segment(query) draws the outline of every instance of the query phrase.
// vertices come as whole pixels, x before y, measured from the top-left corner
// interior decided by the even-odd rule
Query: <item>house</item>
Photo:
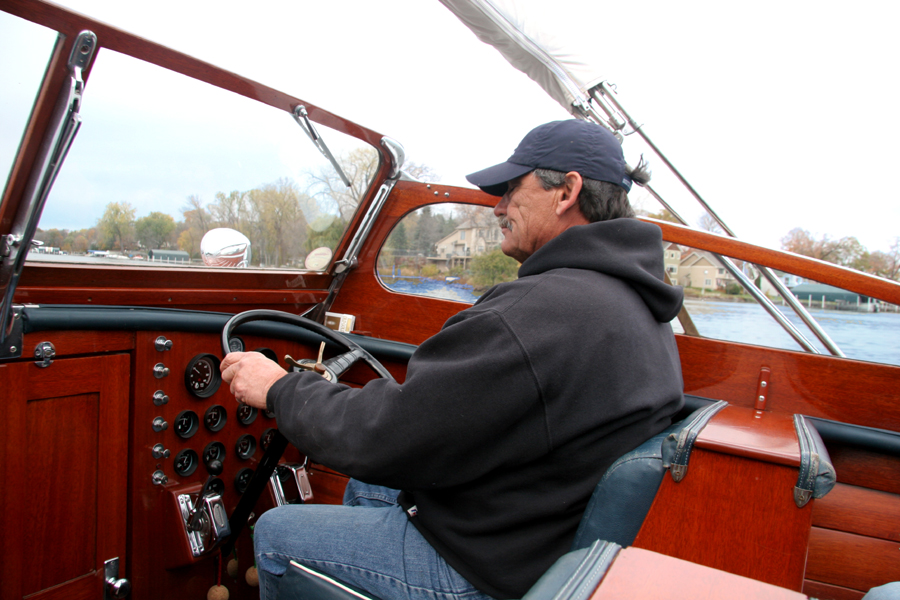
[[[673,276],[673,282],[685,287],[709,290],[725,291],[729,285],[737,283],[737,281],[713,253],[688,248],[687,252],[682,252],[682,256],[677,269],[677,280]]]
[[[673,284],[677,283],[679,266],[682,258],[682,248],[678,245],[674,243],[668,243],[664,241],[664,262],[665,270]]]
[[[450,268],[457,265],[467,267],[469,258],[491,251],[499,246],[503,238],[501,231],[495,220],[491,218],[486,224],[474,219],[467,219],[462,223],[450,234],[440,240],[435,244],[437,256],[427,259],[441,267]]]

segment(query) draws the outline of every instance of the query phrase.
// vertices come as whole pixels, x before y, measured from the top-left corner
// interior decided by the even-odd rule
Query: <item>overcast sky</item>
[[[602,58],[596,69],[619,89],[619,99],[740,238],[777,248],[788,230],[801,226],[816,235],[855,236],[870,250],[885,250],[900,233],[900,200],[893,181],[899,154],[900,118],[897,112],[898,2],[756,2],[743,4],[706,1],[617,3],[555,1],[527,3],[557,36]],[[473,34],[436,0],[273,1],[252,3],[160,0],[141,4],[116,0],[59,0],[61,4],[308,100],[400,141],[411,160],[429,165],[447,184],[466,185],[463,175],[506,159],[524,134],[539,123],[568,117],[566,111]],[[270,182],[268,154],[248,151],[246,159],[228,165],[228,174],[243,173],[246,178],[217,182],[221,191]],[[178,123],[178,116],[147,118],[163,91],[150,87],[126,118],[136,128]],[[91,191],[98,201],[115,201],[114,182],[102,191],[86,180],[63,180],[59,184]],[[25,76],[10,77],[11,96],[33,94],[33,83]],[[77,142],[88,147],[94,138],[87,135],[93,78],[85,95],[85,124]],[[700,216],[693,205],[674,195],[671,201],[693,222]],[[227,118],[209,137],[218,152],[230,128]],[[660,189],[668,190],[660,161],[649,155]],[[14,63],[2,62],[7,74],[27,61],[16,51]],[[0,130],[5,139],[19,138],[5,122]],[[3,19],[0,29],[13,36],[14,23]],[[95,130],[107,121],[105,115],[92,115]],[[297,136],[296,125],[287,117],[286,129]],[[0,147],[0,161],[8,160],[9,150]],[[28,52],[27,39],[17,46]],[[649,199],[644,208],[657,210]]]

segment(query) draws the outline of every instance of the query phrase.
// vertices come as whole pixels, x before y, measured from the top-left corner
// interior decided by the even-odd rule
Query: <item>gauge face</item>
[[[221,383],[221,376],[219,366],[220,362],[218,358],[211,354],[201,354],[193,358],[188,364],[185,371],[185,384],[188,391],[197,397],[202,398],[207,398],[213,395],[218,389]]]
[[[229,350],[232,352],[244,352],[245,346],[243,340],[239,337],[236,336],[229,338]]]
[[[185,477],[194,473],[198,467],[199,461],[197,453],[193,450],[189,449],[185,449],[178,453],[174,460],[173,466],[175,471],[179,476]]]
[[[260,446],[265,452],[268,448],[274,438],[276,431],[274,428],[267,428],[260,437]]]
[[[184,439],[190,438],[196,433],[199,428],[199,417],[194,411],[186,410],[180,413],[176,418],[174,424],[175,433],[180,437]]]
[[[204,416],[204,424],[209,431],[214,432],[218,432],[225,426],[227,419],[227,411],[222,405],[215,405],[208,408]]]
[[[256,440],[251,434],[245,434],[238,439],[235,447],[238,457],[242,460],[246,460],[252,457],[256,450]]]
[[[249,468],[242,468],[237,474],[234,481],[235,488],[239,494],[243,494],[246,490],[253,476],[253,470]]]
[[[254,407],[244,404],[240,404],[237,409],[237,417],[239,422],[244,425],[249,425],[254,422],[258,414],[258,410]]]
[[[225,484],[220,478],[216,477],[211,480],[209,484],[208,489],[212,492],[221,496],[224,494]]]
[[[215,440],[207,445],[203,452],[203,463],[208,466],[211,461],[216,460],[221,462],[225,460],[226,450],[224,444]]]

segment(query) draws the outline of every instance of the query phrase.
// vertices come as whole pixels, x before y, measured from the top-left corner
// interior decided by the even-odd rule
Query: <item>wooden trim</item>
[[[806,578],[812,580],[862,591],[866,591],[873,587],[897,580],[900,573],[900,553],[896,542],[862,536],[844,532],[813,527],[810,533]],[[896,514],[892,521],[896,523]]]
[[[808,596],[820,600],[861,600],[864,595],[864,592],[843,587],[810,580],[805,580],[802,592]]]
[[[717,413],[700,433],[696,441],[696,447],[703,448],[722,453],[790,466],[800,466],[799,444],[793,422],[792,415],[788,414],[754,410],[729,405]]]
[[[816,502],[813,512],[813,526],[883,539],[900,543],[900,495],[839,483],[823,498]]]

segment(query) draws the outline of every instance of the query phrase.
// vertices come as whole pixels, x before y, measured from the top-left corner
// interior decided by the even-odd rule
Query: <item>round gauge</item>
[[[225,486],[223,481],[219,478],[215,476],[210,482],[208,486],[209,491],[220,496],[224,495]]]
[[[242,460],[246,460],[252,457],[256,450],[256,440],[251,434],[245,434],[238,439],[235,448],[238,457]]]
[[[267,428],[260,437],[260,446],[265,452],[268,448],[274,438],[277,429],[271,428]]]
[[[244,352],[245,346],[243,340],[239,337],[236,336],[229,338],[229,350],[232,352]]]
[[[208,466],[211,461],[216,460],[221,462],[225,459],[226,451],[225,446],[221,442],[216,441],[209,443],[203,451],[203,463]]]
[[[237,409],[237,417],[239,422],[244,425],[249,425],[254,422],[258,414],[258,409],[254,407],[244,404],[240,404]]]
[[[183,439],[187,439],[193,436],[199,428],[199,417],[194,411],[186,410],[180,413],[176,418],[174,424],[174,429],[176,434]]]
[[[278,359],[277,355],[275,351],[269,348],[258,348],[253,351],[262,354],[272,361],[278,364]]]
[[[199,398],[207,398],[213,395],[218,389],[222,380],[219,366],[220,361],[215,355],[209,354],[200,354],[191,359],[185,371],[185,385],[190,393]]]
[[[218,432],[225,426],[227,419],[227,411],[222,405],[215,405],[208,408],[204,416],[204,424],[209,431],[214,432]]]
[[[237,472],[234,482],[235,488],[239,494],[243,494],[246,490],[253,476],[253,470],[249,468],[244,468]]]
[[[198,454],[194,450],[186,449],[178,453],[174,460],[173,466],[176,473],[180,476],[184,477],[192,475],[196,470],[199,464]]]

